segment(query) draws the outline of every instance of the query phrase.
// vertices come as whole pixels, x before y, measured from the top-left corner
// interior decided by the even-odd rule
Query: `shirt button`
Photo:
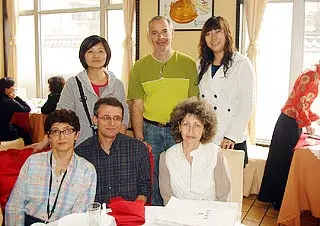
[[[206,96],[203,94],[200,96],[203,98]]]
[[[226,110],[229,112],[232,110],[228,109]]]
[[[109,186],[108,189],[111,190],[111,186]]]
[[[217,110],[217,107],[215,105],[213,109],[216,110]]]
[[[214,98],[217,98],[217,95],[214,95]]]

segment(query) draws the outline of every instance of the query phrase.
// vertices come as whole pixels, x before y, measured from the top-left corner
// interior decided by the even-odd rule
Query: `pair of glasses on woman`
[[[62,130],[55,129],[51,129],[49,132],[50,135],[55,136],[59,136],[63,134],[63,135],[68,136],[75,132],[75,129],[73,128],[66,128]]]

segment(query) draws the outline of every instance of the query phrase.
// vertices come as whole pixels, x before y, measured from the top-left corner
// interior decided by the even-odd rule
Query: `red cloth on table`
[[[144,203],[142,200],[132,201],[127,201],[120,197],[116,197],[116,198],[111,199],[109,204],[107,205],[111,208],[112,212],[107,213],[115,218],[117,226],[139,226],[144,224],[145,222],[145,212]]]
[[[7,201],[18,177],[20,172],[20,170],[27,158],[32,154],[33,150],[33,149],[29,148],[27,149],[20,150],[16,149],[9,149],[6,151],[1,151],[0,154],[0,204],[3,211],[4,209]]]
[[[23,128],[25,132],[30,132],[30,127],[29,112],[15,112],[12,117],[11,119],[11,123],[16,125],[20,127],[21,128]]]
[[[318,139],[310,138],[308,134],[302,133],[301,134],[301,135],[294,149],[296,149],[307,146],[320,145],[320,138]],[[308,137],[308,141],[307,139]]]

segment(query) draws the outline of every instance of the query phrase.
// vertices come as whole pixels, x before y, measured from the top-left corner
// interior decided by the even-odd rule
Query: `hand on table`
[[[310,125],[311,126],[306,126],[306,130],[307,134],[312,135],[316,134],[315,133],[315,129]]]

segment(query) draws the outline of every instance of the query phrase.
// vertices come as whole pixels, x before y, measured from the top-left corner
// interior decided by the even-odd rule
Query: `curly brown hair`
[[[200,99],[197,97],[191,97],[180,103],[174,108],[170,116],[171,133],[177,142],[182,142],[182,137],[180,131],[179,126],[182,121],[186,116],[188,114],[194,115],[204,126],[204,131],[200,140],[202,144],[210,142],[215,135],[217,130],[217,122],[216,115],[209,104],[204,100]]]
[[[201,33],[199,44],[198,48],[199,48],[200,69],[199,76],[199,83],[202,78],[203,74],[207,71],[209,67],[212,63],[215,56],[213,52],[207,45],[205,38],[207,32],[214,30],[221,29],[224,33],[226,41],[224,48],[224,56],[220,64],[223,65],[223,71],[225,77],[228,70],[231,66],[233,61],[232,57],[234,52],[233,41],[229,25],[226,19],[220,16],[216,17],[212,17],[207,20],[203,26]]]

